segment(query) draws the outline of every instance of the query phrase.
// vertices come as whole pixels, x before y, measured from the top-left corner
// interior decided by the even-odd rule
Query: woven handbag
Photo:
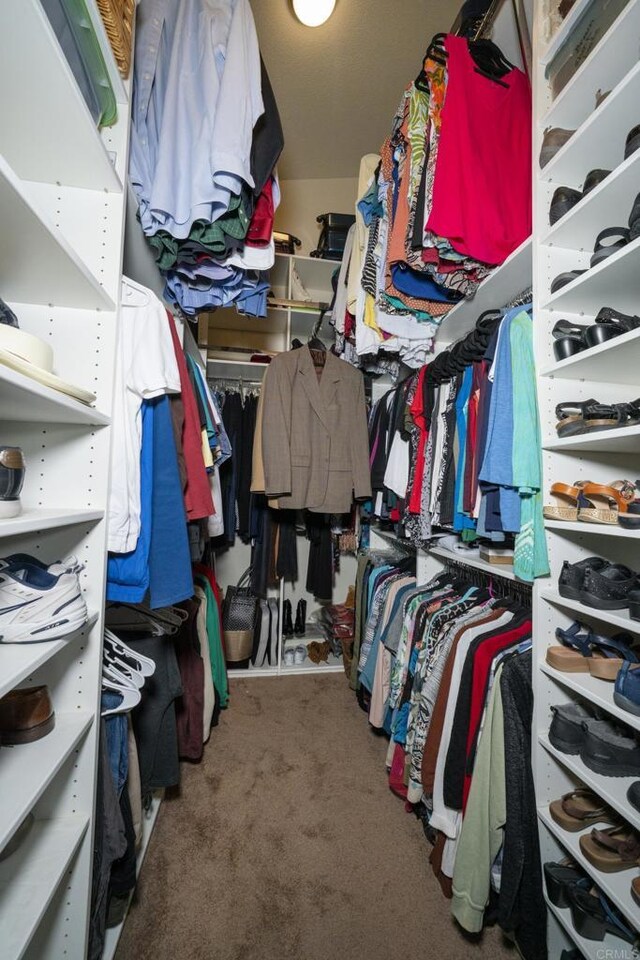
[[[129,73],[132,51],[132,22],[136,4],[134,0],[97,0],[97,4],[115,58],[121,75],[126,79]]]
[[[236,585],[231,585],[227,588],[222,607],[222,624],[224,632],[249,631],[254,632],[258,608],[258,598],[249,584],[252,570],[250,566],[244,573]]]

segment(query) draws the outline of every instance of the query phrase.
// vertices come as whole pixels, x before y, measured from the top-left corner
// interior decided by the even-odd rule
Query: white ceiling
[[[327,23],[317,28],[304,27],[294,16],[290,0],[251,0],[263,56],[276,96],[284,129],[285,147],[279,166],[280,179],[357,177],[361,155],[378,150],[389,130],[392,117],[405,86],[419,71],[425,50],[433,33],[450,29],[460,8],[461,0],[337,0],[335,11]]]

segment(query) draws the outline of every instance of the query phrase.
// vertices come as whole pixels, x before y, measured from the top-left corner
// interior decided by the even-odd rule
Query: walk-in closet
[[[0,960],[371,960],[438,956],[444,960],[633,960],[640,949],[640,550],[640,0],[4,0],[0,5],[0,790]]]

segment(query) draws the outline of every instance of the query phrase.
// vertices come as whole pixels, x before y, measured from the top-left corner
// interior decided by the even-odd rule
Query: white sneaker
[[[290,666],[294,665],[294,648],[289,647],[284,649],[283,656],[283,662],[285,666]]]
[[[307,648],[303,645],[299,645],[295,647],[294,656],[294,660],[295,664],[302,664],[306,660],[307,654]]]
[[[62,563],[53,564],[48,569],[38,560],[19,555],[9,558],[0,565],[0,643],[27,643],[60,638],[80,628],[88,619],[87,609],[78,578],[81,567],[73,557]]]

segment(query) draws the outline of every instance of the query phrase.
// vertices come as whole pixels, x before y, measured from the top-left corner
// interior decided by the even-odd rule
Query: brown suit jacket
[[[344,513],[350,510],[353,498],[359,499],[371,497],[368,436],[363,376],[359,371],[328,352],[319,381],[309,348],[305,347],[275,356],[266,371],[262,393],[262,457],[264,466],[265,492],[268,497],[277,497],[281,508],[302,509],[326,513]]]

